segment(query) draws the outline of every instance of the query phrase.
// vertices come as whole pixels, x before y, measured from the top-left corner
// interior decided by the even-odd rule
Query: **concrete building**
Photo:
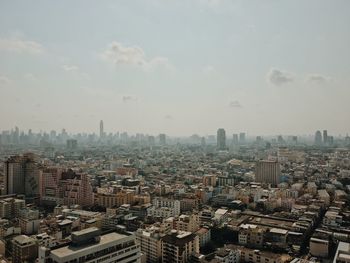
[[[99,229],[95,228],[89,228],[87,229],[71,233],[72,241],[69,245],[51,249],[43,247],[39,247],[39,263],[47,263],[86,262],[113,263],[111,262],[129,263],[133,262],[140,263],[141,254],[139,245],[136,244],[136,240],[134,235],[126,235],[113,232],[101,235]]]
[[[63,204],[63,198],[60,194],[59,182],[60,182],[63,170],[61,168],[55,167],[48,167],[44,169],[43,168],[42,174],[40,195],[42,204],[52,205]]]
[[[19,217],[20,211],[21,209],[25,208],[25,201],[21,199],[11,198],[7,198],[0,200],[0,218],[12,219],[16,217]]]
[[[239,263],[240,261],[240,251],[237,249],[221,248],[216,252],[215,257],[216,260],[221,263]]]
[[[147,209],[147,214],[150,216],[167,218],[172,216],[176,216],[180,215],[180,202],[181,201],[177,200],[162,198],[154,198],[152,204],[153,202],[153,206]]]
[[[199,253],[199,240],[198,236],[190,232],[184,232],[172,230],[172,232],[162,238],[162,262],[183,263],[189,262],[191,254],[195,253]]]
[[[202,247],[203,247],[208,244],[211,240],[211,232],[210,228],[205,227],[203,227],[198,230],[198,231],[195,232],[198,237],[199,237],[199,246]]]
[[[255,172],[255,178],[257,182],[265,183],[274,185],[278,185],[280,182],[281,173],[280,169],[280,165],[278,162],[274,161],[269,161],[263,160],[265,161],[258,161],[256,165]]]
[[[217,130],[217,149],[220,150],[225,150],[227,149],[226,144],[226,133],[224,129],[222,128],[221,128]]]
[[[39,229],[40,222],[39,217],[39,211],[26,208],[21,210],[20,211],[19,224],[22,233],[29,235],[37,234]]]
[[[143,229],[138,229],[135,234],[136,236],[137,243],[140,245],[141,251],[145,256],[146,258],[146,262],[153,263],[157,263],[161,262],[162,254],[162,243],[161,239],[164,235],[160,230],[159,228],[151,227],[153,228]]]
[[[59,183],[60,192],[63,199],[63,203],[66,205],[75,205],[77,204],[83,206],[90,206],[94,204],[94,197],[93,190],[91,185],[87,174],[83,173],[77,173],[70,169],[62,173],[61,179]]]
[[[197,214],[193,213],[190,215],[180,215],[179,217],[175,218],[173,225],[173,228],[179,231],[196,232],[199,228],[199,219]]]
[[[309,247],[310,245],[310,253],[313,257],[314,256],[322,258],[327,258],[329,254],[329,242],[330,241],[313,237],[310,240]]]
[[[339,242],[335,255],[333,261],[333,263],[350,263],[350,243],[343,242]]]
[[[38,254],[38,247],[36,241],[32,238],[25,235],[20,235],[13,238],[12,243],[12,262],[15,263],[31,262],[35,262],[36,259]]]
[[[28,198],[39,198],[40,187],[39,187],[41,175],[41,171],[40,169],[35,155],[30,153],[26,153],[28,154],[14,156],[10,157],[4,164],[4,194],[24,194]]]
[[[204,175],[203,178],[203,182],[204,186],[216,186],[217,178],[217,176],[215,175]]]
[[[124,204],[133,204],[134,202],[134,195],[135,197],[134,191],[126,191],[122,190],[116,193],[97,193],[96,197],[97,199],[97,203],[101,206],[108,208],[119,207]]]

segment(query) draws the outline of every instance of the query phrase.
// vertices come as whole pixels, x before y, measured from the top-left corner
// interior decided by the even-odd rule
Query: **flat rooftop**
[[[113,242],[117,240],[120,240],[129,236],[125,235],[124,235],[113,232],[108,234],[102,235],[100,241],[96,243],[87,244],[82,246],[74,247],[76,246],[65,246],[51,251],[51,254],[56,257],[61,258],[76,254],[77,253],[81,253],[86,252],[88,255],[88,251],[98,247],[104,244],[112,243]]]

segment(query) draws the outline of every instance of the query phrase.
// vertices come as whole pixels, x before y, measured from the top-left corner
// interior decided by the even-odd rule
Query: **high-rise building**
[[[280,183],[280,178],[281,174],[280,169],[280,165],[278,162],[274,161],[268,161],[264,160],[262,161],[258,161],[256,165],[255,172],[255,178],[257,182],[266,183],[274,185],[276,185]]]
[[[4,190],[5,194],[24,194],[28,198],[34,198],[39,197],[39,188],[41,173],[38,163],[34,154],[27,153],[21,156],[13,156],[8,159],[5,163],[4,168]]]
[[[226,133],[224,129],[222,128],[221,128],[217,130],[217,149],[220,150],[226,150]]]
[[[319,131],[316,131],[315,136],[315,145],[319,145],[318,146],[322,145],[322,136],[321,131],[317,130]]]
[[[328,143],[328,134],[327,130],[323,130],[323,143],[326,144]]]
[[[42,204],[51,205],[63,204],[63,198],[60,197],[60,186],[59,181],[60,183],[62,173],[62,169],[58,167],[48,167],[44,169],[43,170],[42,175],[41,188],[40,195]]]
[[[101,120],[100,123],[100,138],[103,138],[104,136],[104,127],[103,120]]]
[[[73,139],[68,139],[66,142],[67,149],[72,150],[78,149],[77,148],[77,144],[78,146],[77,140]]]
[[[243,132],[242,131],[239,135],[239,143],[241,144],[245,144],[246,140],[246,134]]]
[[[61,179],[59,183],[60,194],[62,194],[61,198],[63,198],[63,203],[66,205],[73,205],[77,204],[83,206],[89,206],[93,205],[94,201],[94,196],[93,191],[88,175],[84,173],[77,173],[72,170],[67,171],[62,173]]]
[[[93,227],[72,233],[71,238],[72,240],[70,244],[66,246],[62,246],[54,248],[39,247],[39,254],[38,263],[49,263],[53,262],[57,263],[76,262],[89,262],[110,263],[114,262],[127,263],[135,262],[136,263],[141,263],[141,258],[140,247],[136,243],[136,239],[134,235],[125,235],[114,232],[101,235],[100,230],[95,227]]]
[[[238,145],[239,141],[238,136],[238,134],[233,134],[233,145]]]
[[[159,137],[160,146],[161,145],[163,146],[166,145],[166,135],[165,134],[160,134]]]

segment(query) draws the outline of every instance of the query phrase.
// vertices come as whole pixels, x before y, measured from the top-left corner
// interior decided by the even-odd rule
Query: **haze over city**
[[[22,130],[48,131],[65,129],[69,132],[98,132],[98,123],[102,118],[105,122],[105,131],[110,132],[123,131],[155,134],[164,133],[175,136],[215,134],[218,127],[223,127],[231,133],[245,131],[249,134],[261,135],[290,134],[314,134],[316,130],[328,129],[333,135],[348,134],[350,127],[347,118],[349,111],[350,58],[349,1],[272,1],[187,0],[175,1],[150,0],[136,1],[78,1],[0,1],[0,86],[1,96],[0,111],[1,129],[11,129],[17,125]]]

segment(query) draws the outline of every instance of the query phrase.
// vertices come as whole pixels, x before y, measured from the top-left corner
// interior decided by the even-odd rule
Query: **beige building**
[[[310,240],[309,247],[310,245],[310,253],[313,257],[314,256],[322,258],[327,258],[329,254],[329,242],[330,241],[313,237]]]
[[[0,200],[0,218],[4,218],[11,219],[17,217],[19,217],[20,210],[24,208],[25,208],[25,201],[21,199],[9,198],[4,199]]]
[[[199,253],[199,239],[197,235],[190,232],[183,232],[174,230],[169,234],[162,238],[162,261],[165,262],[180,263],[184,263],[189,262],[190,256],[194,253]]]
[[[119,207],[124,204],[133,204],[134,202],[134,192],[124,191],[119,191],[121,192],[113,193],[98,193],[97,196],[97,203],[101,206],[108,208],[117,207]]]
[[[280,170],[280,165],[278,162],[274,161],[269,161],[265,160],[263,161],[259,161],[256,163],[255,172],[255,181],[274,185],[278,185],[280,182],[281,171]]]
[[[181,215],[174,220],[174,229],[178,230],[179,231],[196,232],[199,228],[199,218],[197,214],[195,213],[190,214],[192,215]]]
[[[146,229],[138,229],[135,234],[136,236],[137,243],[140,245],[141,251],[145,256],[146,258],[146,262],[151,263],[156,263],[161,262],[162,254],[162,244],[161,237],[163,237],[164,236],[158,228],[154,227]]]
[[[38,247],[36,241],[32,238],[25,235],[20,235],[13,238],[12,243],[12,261],[13,263],[34,262],[37,257],[38,253]]]

